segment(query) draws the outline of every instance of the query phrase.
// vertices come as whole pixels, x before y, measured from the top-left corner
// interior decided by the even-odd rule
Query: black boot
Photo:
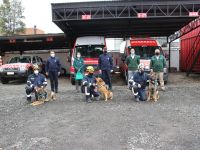
[[[91,96],[86,95],[86,102],[91,103],[92,101],[90,97]]]
[[[31,102],[31,97],[27,97],[27,101],[30,102]]]

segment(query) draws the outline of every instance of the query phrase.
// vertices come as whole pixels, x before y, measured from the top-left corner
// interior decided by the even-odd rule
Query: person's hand
[[[58,72],[58,76],[60,76],[60,72]]]
[[[38,91],[38,87],[34,87],[34,89],[37,93]]]
[[[47,77],[49,75],[47,71],[46,74]]]
[[[153,69],[150,69],[151,74],[153,71]]]
[[[138,88],[141,88],[141,86],[142,85],[138,84]]]
[[[167,68],[165,68],[163,70],[165,74],[167,72]]]
[[[102,70],[99,70],[99,74],[102,74]]]

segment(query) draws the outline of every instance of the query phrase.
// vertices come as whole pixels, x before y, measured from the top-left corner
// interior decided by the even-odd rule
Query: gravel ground
[[[166,92],[160,92],[160,98],[158,102],[134,102],[133,96],[123,83],[119,77],[115,76],[113,79],[114,85],[113,89],[114,95],[114,99],[108,102],[100,101],[89,104],[85,103],[82,94],[74,92],[74,87],[70,84],[69,80],[64,78],[60,79],[60,88],[57,97],[57,101],[50,102],[39,106],[34,107],[28,104],[25,99],[24,86],[24,82],[13,82],[6,85],[0,85],[0,150],[199,150],[200,148],[200,76],[187,77],[182,73],[170,74]]]

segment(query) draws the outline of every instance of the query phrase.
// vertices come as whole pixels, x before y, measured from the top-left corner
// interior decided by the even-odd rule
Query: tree
[[[23,20],[25,17],[23,16],[24,8],[22,6],[21,1],[17,0],[3,0],[3,4],[0,7],[0,33],[3,35],[13,35],[21,33],[23,33],[25,29],[25,22],[24,24]]]

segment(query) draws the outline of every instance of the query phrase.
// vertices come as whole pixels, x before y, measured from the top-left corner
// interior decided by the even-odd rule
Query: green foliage
[[[23,33],[25,29],[25,22],[24,24],[23,20],[25,17],[23,16],[24,8],[22,6],[21,1],[17,0],[3,0],[3,4],[0,7],[0,34],[5,35],[13,35],[21,33]]]

